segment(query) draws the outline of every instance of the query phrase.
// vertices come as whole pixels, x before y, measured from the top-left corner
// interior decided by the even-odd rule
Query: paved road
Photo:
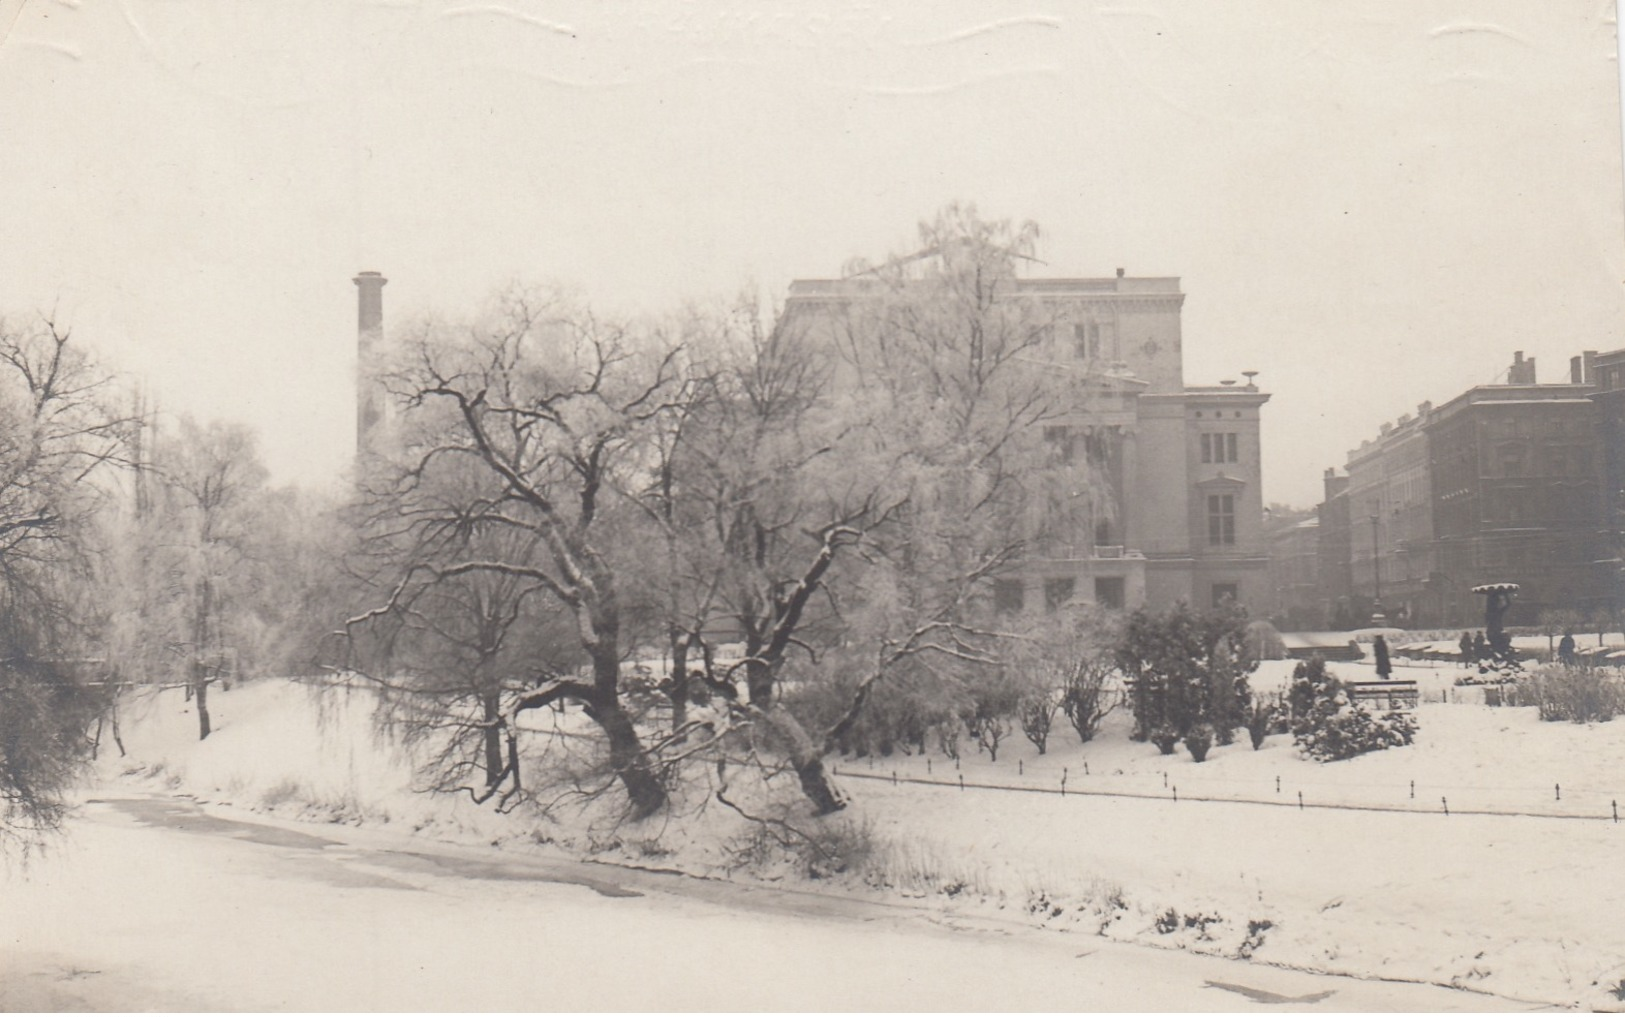
[[[1435,987],[1319,976],[978,920],[949,919],[926,907],[893,904],[449,846],[381,832],[283,822],[201,808],[183,799],[121,795],[91,802],[50,855],[0,875],[0,1008],[7,1010],[827,1010],[1513,1010],[1525,1004]]]

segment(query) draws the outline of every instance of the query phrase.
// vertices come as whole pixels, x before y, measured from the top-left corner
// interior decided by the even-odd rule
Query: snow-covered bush
[[[1246,678],[1258,665],[1245,644],[1246,612],[1232,604],[1203,613],[1182,602],[1161,613],[1140,609],[1130,615],[1116,649],[1116,660],[1125,678],[1135,721],[1133,738],[1154,741],[1165,754],[1173,751],[1163,731],[1171,732],[1175,743],[1198,724],[1210,725],[1217,745],[1228,745],[1236,728],[1243,726],[1251,697]]]
[[[1113,671],[1113,663],[1102,654],[1078,660],[1068,676],[1061,695],[1061,707],[1082,742],[1089,742],[1098,731],[1100,723],[1120,702],[1120,694],[1106,686]]]
[[[1054,718],[1060,707],[1060,695],[1055,689],[1033,688],[1024,693],[1018,704],[1018,715],[1022,731],[1042,756],[1047,750],[1047,743]]]
[[[873,688],[860,715],[837,739],[836,751],[848,756],[890,756],[895,753],[910,754],[925,753],[933,725],[952,716],[947,707],[929,701],[918,682],[904,681],[879,683]],[[830,675],[802,683],[785,691],[783,699],[817,731],[832,726],[850,705],[854,692],[853,682],[846,676]]]
[[[1155,729],[1149,734],[1148,739],[1159,748],[1161,755],[1172,755],[1180,740],[1181,736],[1179,732],[1171,727],[1164,725]]]
[[[1350,758],[1364,753],[1410,744],[1417,728],[1414,718],[1402,712],[1390,712],[1378,717],[1350,701],[1340,682],[1326,671],[1324,660],[1316,656],[1295,666],[1288,698],[1295,743],[1305,755],[1322,762]]]
[[[1260,660],[1280,660],[1286,658],[1286,647],[1279,631],[1269,622],[1261,619],[1249,623],[1246,628],[1245,641],[1247,652],[1254,658]]]
[[[1253,750],[1260,749],[1271,730],[1277,718],[1276,704],[1262,699],[1255,699],[1249,708],[1246,725]]]
[[[1184,742],[1194,761],[1199,763],[1205,761],[1207,754],[1213,743],[1213,729],[1205,724],[1197,724],[1185,735]]]
[[[1596,668],[1553,666],[1549,665],[1519,679],[1517,686],[1518,703],[1538,705],[1540,718],[1545,721],[1568,721],[1576,723],[1606,722],[1625,711],[1625,686],[1618,677]]]

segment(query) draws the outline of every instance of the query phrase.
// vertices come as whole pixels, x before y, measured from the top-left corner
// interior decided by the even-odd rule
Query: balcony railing
[[[1032,557],[1056,560],[1114,560],[1143,558],[1143,553],[1122,545],[1073,544],[1057,543],[1038,544],[1032,548]]]

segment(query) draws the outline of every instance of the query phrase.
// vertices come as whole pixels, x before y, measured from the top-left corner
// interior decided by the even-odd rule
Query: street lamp
[[[1387,621],[1381,603],[1380,566],[1380,558],[1378,530],[1380,517],[1380,512],[1373,512],[1370,518],[1372,527],[1373,566],[1374,596],[1371,622],[1374,626],[1378,626]]]

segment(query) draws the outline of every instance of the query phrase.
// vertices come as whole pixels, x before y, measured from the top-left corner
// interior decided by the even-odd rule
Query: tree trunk
[[[199,725],[199,741],[206,739],[212,731],[211,720],[207,703],[207,690],[209,682],[207,675],[207,670],[202,661],[194,663],[194,679],[193,686]]]
[[[120,728],[117,704],[116,699],[110,715],[112,737],[119,752],[120,758],[126,756],[126,750],[122,740]]]
[[[482,732],[487,787],[494,787],[500,779],[505,769],[503,758],[502,732],[498,723],[500,719],[500,697],[495,693],[481,693],[482,719],[485,726]]]
[[[672,661],[669,696],[672,706],[672,731],[680,730],[686,722],[688,701],[690,694],[687,658],[691,640],[688,633],[673,629],[671,633],[671,643]]]
[[[846,796],[832,783],[823,762],[823,751],[806,732],[804,727],[780,704],[762,713],[774,733],[784,741],[790,762],[798,777],[802,791],[811,802],[817,815],[826,815],[844,809],[848,803]]]
[[[208,620],[212,605],[212,586],[206,575],[201,581],[194,621],[194,644],[193,681],[199,725],[199,740],[205,740],[211,732],[211,723],[207,703],[208,667],[203,657],[208,637]]]
[[[620,667],[616,618],[600,618],[595,626],[600,638],[598,646],[592,651],[594,700],[589,706],[591,714],[604,731],[609,742],[611,767],[624,786],[631,803],[633,817],[641,819],[661,809],[667,801],[665,789],[655,775],[630,717],[622,707],[619,696]]]
[[[653,814],[664,806],[667,796],[664,788],[654,774],[631,720],[616,700],[596,706],[594,712],[609,741],[611,765],[624,787],[631,802],[633,818],[641,819]]]

